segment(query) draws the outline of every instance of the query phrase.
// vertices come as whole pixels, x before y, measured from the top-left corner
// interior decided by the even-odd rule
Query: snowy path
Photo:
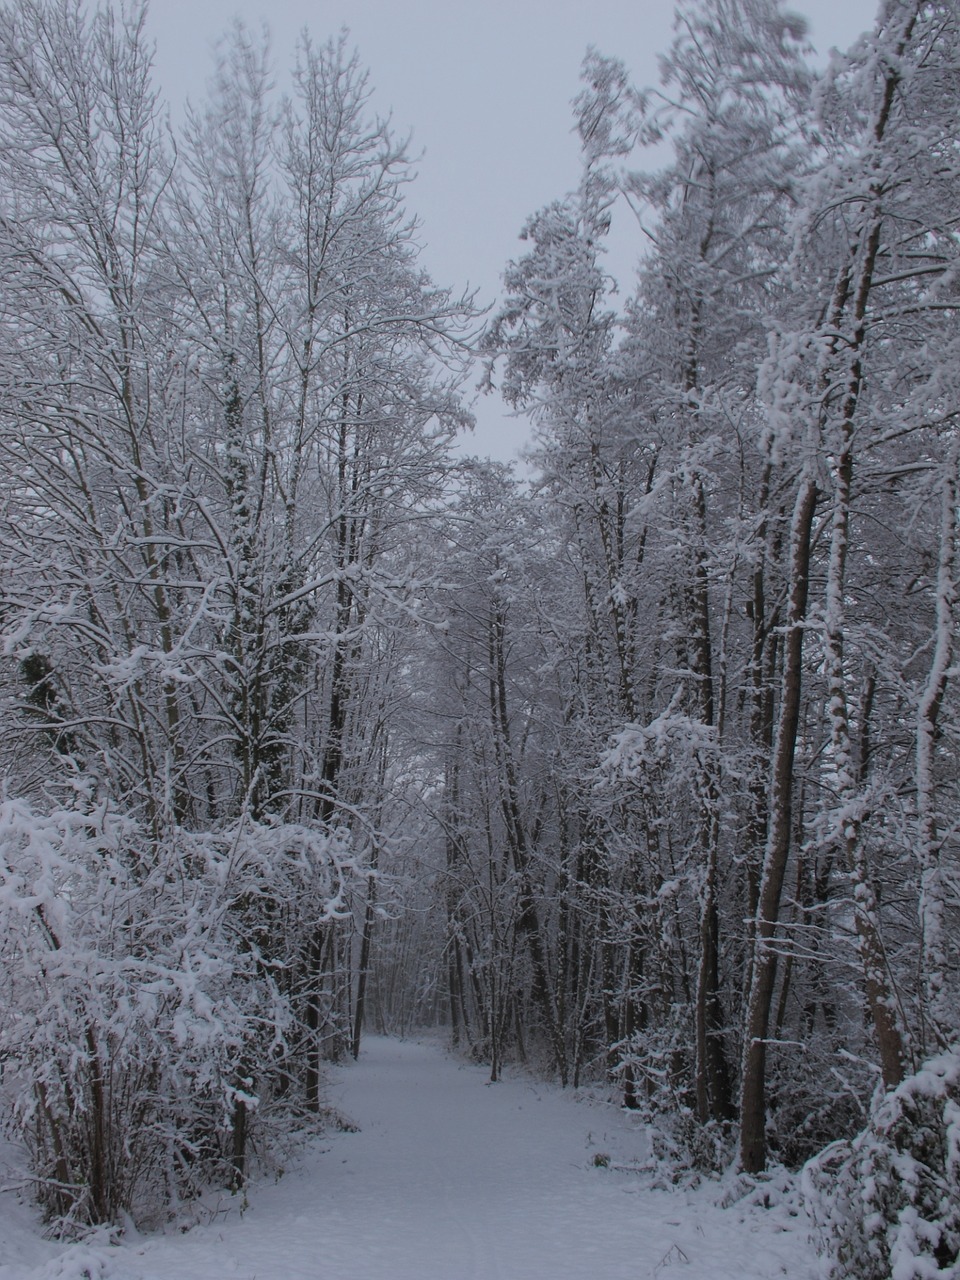
[[[637,1158],[645,1141],[614,1111],[577,1102],[556,1090],[516,1078],[490,1087],[484,1071],[448,1056],[437,1045],[369,1038],[358,1063],[335,1074],[330,1100],[362,1127],[357,1134],[339,1134],[301,1170],[251,1192],[250,1208],[178,1236],[144,1238],[120,1249],[90,1251],[101,1264],[91,1275],[118,1280],[451,1280],[689,1280],[811,1280],[817,1273],[801,1222],[780,1210],[718,1209],[710,1202],[716,1186],[695,1193],[650,1191],[636,1176],[592,1166],[594,1152],[609,1151],[617,1161]],[[29,1273],[32,1277],[83,1275],[64,1259]]]

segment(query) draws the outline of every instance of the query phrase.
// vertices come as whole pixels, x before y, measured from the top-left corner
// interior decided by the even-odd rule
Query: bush
[[[960,1056],[956,1050],[933,1059],[891,1093],[876,1097],[869,1126],[852,1140],[833,1143],[804,1167],[804,1199],[828,1263],[829,1280],[957,1280],[960,1271]]]
[[[41,815],[20,801],[0,803],[0,955],[9,994],[0,1015],[3,1092],[16,1135],[30,1154],[41,1205],[61,1226],[152,1219],[207,1184],[239,1185],[260,1109],[279,1076],[294,1015],[286,974],[303,948],[303,939],[274,926],[277,904],[297,902],[300,931],[339,911],[345,870],[335,838],[301,827],[244,823],[217,835],[173,830],[158,843],[135,822],[102,806],[91,812],[63,810]]]
[[[874,1077],[866,1061],[842,1056],[834,1050],[834,1036],[824,1035],[808,1041],[801,1052],[790,1046],[772,1046],[768,1060],[767,1135],[770,1157],[791,1170],[799,1170],[831,1141],[853,1137],[869,1119],[863,1099],[869,1098]],[[860,1051],[861,1047],[853,1038],[855,1028],[851,1028],[846,1043]]]

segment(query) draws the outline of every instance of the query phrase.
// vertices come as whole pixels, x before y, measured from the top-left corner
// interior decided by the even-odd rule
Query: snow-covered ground
[[[330,1101],[361,1129],[329,1138],[294,1173],[251,1189],[245,1213],[233,1206],[189,1232],[138,1238],[114,1248],[94,1242],[69,1246],[38,1239],[26,1209],[0,1196],[0,1280],[328,1280],[669,1280],[813,1280],[818,1271],[803,1216],[793,1216],[784,1202],[766,1210],[744,1200],[722,1210],[719,1185],[707,1182],[696,1189],[651,1189],[651,1176],[615,1167],[647,1164],[647,1136],[625,1115],[518,1076],[491,1086],[484,1070],[447,1055],[437,1044],[367,1038],[359,1063],[334,1072]],[[594,1164],[597,1154],[611,1158],[609,1168]]]

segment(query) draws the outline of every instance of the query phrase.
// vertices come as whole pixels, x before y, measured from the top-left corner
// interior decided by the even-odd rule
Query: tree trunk
[[[368,892],[366,901],[360,953],[351,1050],[354,1060],[358,1059],[364,1018],[366,990],[369,970],[373,929],[375,920],[376,896],[376,876],[372,874],[368,878]],[[370,864],[376,871],[376,856]]]
[[[947,971],[948,967],[946,907],[948,894],[941,863],[941,844],[938,832],[934,768],[938,723],[954,652],[954,612],[957,600],[956,561],[959,442],[954,441],[949,452],[942,483],[940,538],[936,594],[936,630],[930,670],[918,710],[916,738],[916,767],[918,846],[920,885],[921,970],[924,980],[925,1025],[936,1048],[943,1049],[956,1037],[956,1030],[947,997]]]
[[[760,880],[757,915],[754,925],[752,977],[746,1008],[741,1089],[740,1163],[746,1172],[760,1172],[766,1164],[766,1049],[778,959],[773,945],[792,835],[793,774],[801,706],[804,621],[806,616],[811,538],[818,490],[810,467],[804,468],[791,522],[790,589],[780,707],[774,747],[771,807],[767,840]]]

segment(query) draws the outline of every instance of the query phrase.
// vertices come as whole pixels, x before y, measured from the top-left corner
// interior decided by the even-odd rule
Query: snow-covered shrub
[[[668,1182],[675,1183],[705,1175],[719,1174],[731,1164],[735,1150],[735,1136],[732,1124],[716,1120],[701,1121],[696,1113],[694,1097],[689,1085],[692,1069],[686,1045],[692,1035],[681,1010],[675,1010],[672,1023],[658,1031],[643,1030],[619,1045],[618,1075],[622,1077],[627,1068],[634,1074],[633,1108],[651,1125],[653,1152]]]
[[[835,1045],[836,1037],[825,1030],[817,1039],[811,1038],[800,1053],[795,1046],[771,1046],[768,1059],[767,1136],[771,1158],[790,1169],[797,1170],[829,1143],[840,1138],[853,1136],[866,1122],[866,1109],[862,1100],[869,1095],[874,1077],[868,1061],[837,1053]],[[859,1047],[854,1039],[857,1029],[849,1026],[849,1045]]]
[[[825,1256],[829,1280],[956,1280],[960,1273],[960,1052],[956,1051],[934,1058],[890,1094],[877,1097],[868,1127],[851,1141],[835,1142],[807,1164],[804,1171],[804,1198]]]
[[[276,903],[296,901],[305,922],[336,914],[344,886],[336,840],[304,828],[246,823],[214,836],[173,830],[159,842],[134,821],[100,805],[95,811],[36,812],[21,801],[0,804],[0,957],[8,995],[0,1014],[0,1059],[4,1065],[3,1089],[15,1130],[30,1152],[40,1201],[50,1216],[63,1222],[115,1222],[126,1213],[148,1217],[209,1181],[238,1182],[255,1113],[271,1085],[271,1066],[281,1055],[293,1014],[280,978],[289,962],[289,938],[254,927],[254,903],[265,920]]]
[[[692,1181],[699,1182],[701,1175],[714,1176],[721,1174],[732,1165],[736,1150],[736,1135],[732,1123],[713,1120],[701,1122],[691,1108],[682,1108],[672,1115],[665,1113],[659,1119],[659,1129],[652,1141],[653,1150],[663,1173],[673,1183]]]

